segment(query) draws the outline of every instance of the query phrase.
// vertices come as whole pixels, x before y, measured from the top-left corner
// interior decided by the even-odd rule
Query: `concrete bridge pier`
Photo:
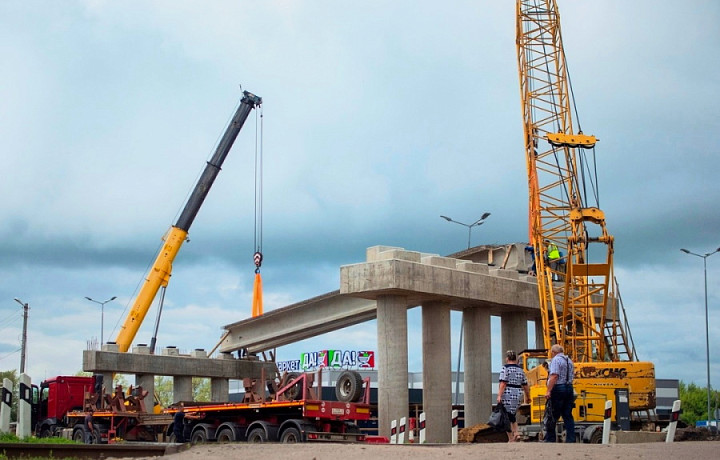
[[[377,332],[378,348],[377,352],[378,364],[378,425],[380,435],[389,436],[391,429],[391,421],[407,417],[409,409],[407,335],[407,297],[398,295],[378,295],[377,300]]]
[[[546,348],[544,342],[542,318],[538,316],[534,318],[535,340],[535,349],[542,349]]]
[[[450,315],[450,304],[445,301],[429,301],[422,304],[422,341],[423,363],[423,409],[426,415],[426,440],[430,443],[451,443],[452,391]]]
[[[181,401],[193,401],[192,384],[192,377],[188,376],[173,376],[173,403],[177,403]]]
[[[492,383],[491,334],[491,317],[489,309],[478,307],[472,307],[463,309],[463,345],[464,367],[464,407],[465,426],[471,426],[480,423],[486,423],[491,411]]]
[[[512,350],[518,353],[523,350],[528,348],[528,340],[527,317],[526,313],[522,312],[509,312],[501,314],[501,322],[502,364],[505,365],[505,355],[507,350]]]
[[[229,400],[229,379],[223,378],[213,378],[210,380],[211,388],[211,401],[225,401]]]
[[[144,401],[149,412],[152,412],[154,401],[154,387],[155,375],[151,374],[135,374],[135,386],[141,386],[143,390],[148,392],[146,397]]]

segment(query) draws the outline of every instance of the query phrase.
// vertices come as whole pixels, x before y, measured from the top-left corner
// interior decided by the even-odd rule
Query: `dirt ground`
[[[586,444],[547,444],[534,442],[442,445],[375,445],[322,443],[300,444],[256,444],[196,445],[182,452],[162,457],[168,460],[226,460],[238,458],[271,458],[293,460],[363,460],[378,459],[389,460],[484,459],[502,460],[539,459],[556,459],[560,457],[565,459],[604,460],[631,459],[699,458],[715,458],[720,447],[720,441],[690,441],[667,444],[663,442],[632,444],[612,444],[608,445]]]

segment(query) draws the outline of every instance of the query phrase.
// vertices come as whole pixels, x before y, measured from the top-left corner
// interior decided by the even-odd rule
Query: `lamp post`
[[[720,248],[703,255],[695,253],[683,248],[681,251],[687,254],[699,257],[703,259],[704,271],[704,289],[705,311],[706,346],[707,385],[707,402],[708,424],[708,429],[710,429],[711,405],[711,381],[710,377],[709,332],[709,319],[708,306],[707,283],[707,266],[706,262],[708,257],[720,251]]]
[[[115,296],[103,302],[98,301],[86,296],[85,298],[90,301],[101,305],[101,347],[104,342],[104,305],[109,302],[114,300],[118,297]]]
[[[29,304],[23,302],[17,298],[13,299],[20,304],[23,308],[23,328],[21,349],[21,353],[20,374],[23,374],[25,369],[26,354],[27,334],[27,322],[28,316]]]
[[[485,219],[491,215],[489,212],[485,212],[478,220],[471,224],[468,224],[456,221],[449,217],[440,215],[440,217],[448,221],[464,226],[468,228],[468,249],[470,248],[471,242],[471,231],[473,227],[481,225],[484,223]]]

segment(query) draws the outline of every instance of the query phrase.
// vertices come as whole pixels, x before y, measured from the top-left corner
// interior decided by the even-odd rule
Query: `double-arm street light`
[[[681,251],[687,254],[699,257],[703,259],[704,269],[704,280],[705,314],[706,344],[706,355],[707,377],[707,402],[708,424],[708,429],[710,429],[711,409],[711,381],[710,377],[709,332],[708,296],[707,291],[707,258],[715,253],[720,252],[720,248],[703,255],[695,253],[683,248]]]
[[[85,298],[90,301],[101,305],[101,336],[100,341],[101,347],[103,343],[104,345],[104,305],[109,302],[114,300],[118,297],[115,296],[103,302],[98,301],[86,296]]]
[[[485,212],[478,220],[471,224],[468,224],[456,221],[449,217],[440,215],[440,217],[448,221],[464,226],[468,228],[468,250],[471,246],[471,232],[473,227],[481,225],[484,223],[485,219],[491,215],[489,212]]]
[[[471,224],[468,224],[456,221],[449,217],[442,215],[440,217],[448,221],[464,226],[468,228],[468,244],[467,248],[470,249],[471,245],[471,234],[472,228],[483,224],[485,220],[492,214],[486,211],[478,220]],[[461,357],[462,353],[463,331],[464,322],[461,321],[460,335],[458,357],[456,377],[455,400],[455,404],[457,405],[459,401],[459,391],[460,371]]]

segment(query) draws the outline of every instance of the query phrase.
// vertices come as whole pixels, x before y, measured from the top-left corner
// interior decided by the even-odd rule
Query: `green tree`
[[[165,376],[155,376],[154,389],[155,387],[155,396],[159,404],[163,407],[169,407],[173,402],[173,382],[172,378]]]
[[[205,402],[211,401],[211,390],[210,379],[206,378],[193,377],[192,381],[193,393],[193,397],[194,401]]]
[[[16,370],[9,371],[4,371],[0,372],[0,387],[2,387],[2,384],[5,378],[9,379],[12,383],[13,387],[13,392],[11,407],[11,421],[17,421],[17,408],[19,396],[19,377]]]
[[[689,425],[694,426],[698,420],[708,420],[707,403],[707,387],[698,387],[695,383],[686,384],[680,380],[679,385],[679,394],[681,402],[681,413],[680,420]],[[717,391],[711,391],[711,410],[715,410],[720,393]]]

